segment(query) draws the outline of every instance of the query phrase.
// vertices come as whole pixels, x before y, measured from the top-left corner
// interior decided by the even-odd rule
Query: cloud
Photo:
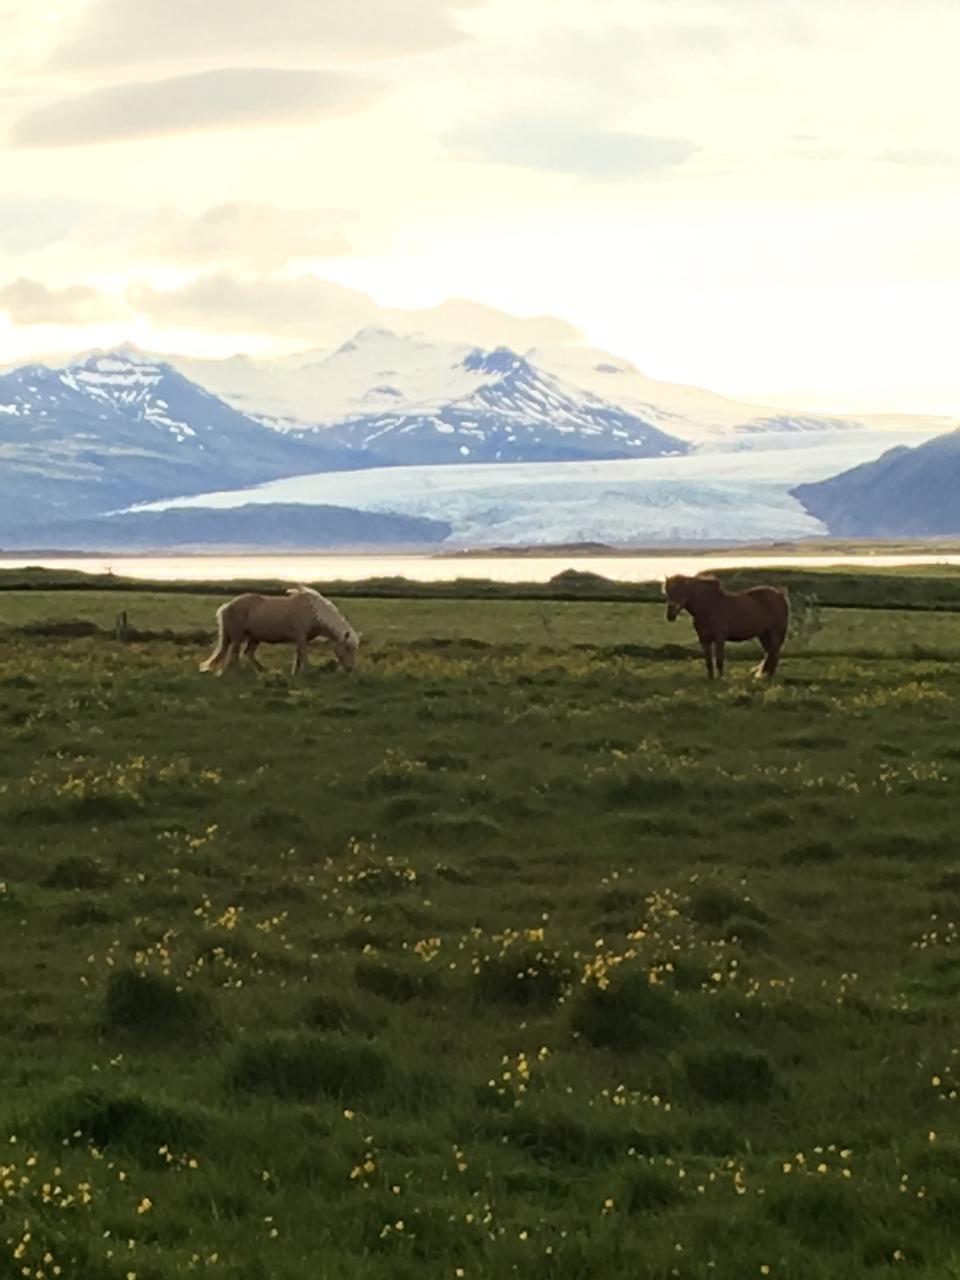
[[[521,350],[536,346],[558,345],[578,340],[582,336],[575,326],[560,318],[544,315],[521,317],[469,300],[451,299],[434,308],[415,311],[390,310],[384,313],[387,325],[402,331],[415,331],[437,340],[468,342],[487,347],[504,345]]]
[[[518,317],[478,303],[452,299],[434,308],[411,310],[381,308],[366,294],[308,275],[295,278],[274,277],[242,278],[224,272],[202,276],[177,290],[161,291],[146,287],[133,288],[127,296],[131,306],[162,326],[268,336],[321,346],[343,341],[359,329],[373,324],[407,333],[421,333],[433,339],[467,342],[488,346],[504,344],[520,348],[566,342],[579,337],[573,326],[553,317]]]
[[[960,156],[944,151],[922,148],[905,147],[887,149],[875,157],[880,161],[908,167],[947,167],[954,168],[960,165]]]
[[[212,331],[268,335],[302,340],[320,345],[338,338],[343,331],[351,332],[375,320],[378,308],[367,295],[311,276],[291,277],[242,278],[224,272],[201,276],[178,289],[162,291],[143,286],[131,288],[128,297],[131,305],[158,323]]]
[[[248,202],[231,202],[218,205],[199,213],[187,213],[169,208],[158,211],[149,222],[139,248],[141,256],[184,262],[241,262],[256,270],[270,270],[285,266],[292,260],[342,255],[350,252],[350,245],[337,225],[348,216],[344,211],[305,210],[284,210],[268,204]]]
[[[303,123],[360,111],[376,96],[376,84],[317,70],[262,68],[220,69],[144,83],[128,83],[100,89],[36,109],[20,117],[13,126],[12,141],[23,147],[55,147],[107,142],[157,135],[209,129],[244,127],[282,123]]]
[[[70,68],[141,65],[161,63],[223,60],[296,56],[300,59],[342,57],[368,58],[407,54],[450,45],[463,37],[455,21],[455,12],[484,3],[480,0],[270,0],[115,0],[99,0],[83,12],[75,28],[53,52],[53,65]]]
[[[0,251],[20,253],[44,248],[65,238],[78,224],[88,217],[93,207],[69,200],[16,199],[0,201]]]
[[[6,312],[12,322],[21,326],[48,324],[57,325],[84,325],[117,316],[117,304],[94,288],[77,285],[60,288],[51,288],[36,280],[21,278],[0,287],[0,311]]]
[[[464,131],[448,136],[447,142],[455,157],[493,164],[524,167],[602,179],[632,179],[649,177],[681,166],[698,152],[698,146],[690,140],[646,135],[549,121],[524,123],[505,121],[485,128]]]

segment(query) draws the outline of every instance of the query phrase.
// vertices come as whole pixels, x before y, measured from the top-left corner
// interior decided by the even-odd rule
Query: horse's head
[[[360,640],[360,633],[348,626],[341,636],[333,641],[333,651],[336,659],[341,669],[347,672],[352,672],[356,664]]]
[[[673,575],[665,579],[663,591],[667,602],[666,617],[668,621],[672,622],[676,620],[679,614],[687,605],[691,580],[683,575]]]
[[[664,585],[664,592],[667,602],[667,621],[675,621],[680,612],[686,609],[693,614],[697,606],[708,607],[710,600],[721,593],[721,585],[719,580],[712,576],[688,577],[684,575],[675,575],[666,579]]]

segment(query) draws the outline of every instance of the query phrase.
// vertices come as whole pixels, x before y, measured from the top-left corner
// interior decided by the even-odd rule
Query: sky
[[[204,355],[275,354],[333,346],[364,325],[380,323],[441,338],[518,347],[583,342],[627,358],[648,376],[707,387],[742,400],[828,410],[960,414],[960,361],[956,356],[960,290],[960,6],[953,0],[270,0],[0,0],[0,363],[132,341],[149,350]]]

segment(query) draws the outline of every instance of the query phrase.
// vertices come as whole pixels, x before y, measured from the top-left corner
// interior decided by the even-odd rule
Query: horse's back
[[[722,599],[722,611],[719,616],[719,630],[730,640],[746,640],[760,636],[769,631],[786,632],[788,620],[788,603],[785,591],[779,587],[759,586],[735,593],[725,593]]]
[[[789,615],[789,595],[785,588],[777,586],[759,586],[749,590],[746,594],[754,597],[763,616],[767,618],[772,626],[785,631],[788,623]]]

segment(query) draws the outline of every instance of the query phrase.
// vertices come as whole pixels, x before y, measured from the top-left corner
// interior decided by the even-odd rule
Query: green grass
[[[945,591],[905,577],[911,609],[855,608],[823,609],[820,629],[787,651],[775,686],[752,682],[753,648],[736,648],[726,684],[707,684],[687,621],[669,626],[659,605],[637,601],[353,598],[343,606],[367,637],[355,676],[336,674],[319,652],[309,678],[290,681],[286,654],[266,654],[271,674],[215,679],[198,672],[218,593],[5,590],[0,608],[0,1279],[57,1274],[89,1280],[158,1280],[195,1271],[236,1280],[396,1280],[453,1277],[844,1280],[856,1276],[960,1277],[960,1034],[960,850],[955,813],[960,764],[960,620],[939,610]],[[57,634],[77,619],[108,632],[122,607],[135,627],[169,637],[122,644],[103,634]]]

